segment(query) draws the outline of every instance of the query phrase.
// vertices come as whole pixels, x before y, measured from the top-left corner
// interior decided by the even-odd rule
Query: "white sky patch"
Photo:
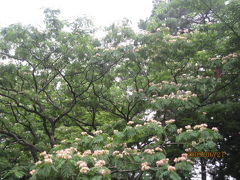
[[[151,0],[93,0],[20,0],[9,0],[7,1],[2,1],[0,8],[0,26],[6,26],[13,23],[32,24],[36,26],[41,25],[44,17],[43,10],[46,8],[61,9],[61,18],[69,20],[84,16],[88,16],[92,18],[96,26],[106,26],[116,21],[118,21],[126,17],[133,22],[133,27],[137,27],[137,23],[138,23],[140,19],[145,19],[150,16],[153,5]]]

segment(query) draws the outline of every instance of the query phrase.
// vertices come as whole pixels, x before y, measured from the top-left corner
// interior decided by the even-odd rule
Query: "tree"
[[[89,20],[84,18],[71,22],[61,21],[58,17],[59,11],[46,9],[45,29],[41,30],[31,26],[14,25],[1,29],[0,44],[1,58],[14,61],[0,67],[0,102],[1,118],[0,123],[1,153],[9,154],[0,161],[9,164],[5,167],[0,166],[4,172],[0,175],[7,179],[16,178],[30,179],[157,179],[179,179],[190,178],[192,166],[198,159],[187,157],[186,151],[198,151],[205,152],[217,150],[215,144],[220,138],[217,127],[224,136],[223,142],[219,142],[221,152],[224,144],[230,137],[223,132],[228,125],[222,124],[226,117],[231,117],[231,122],[236,128],[237,118],[235,114],[239,105],[239,92],[235,89],[239,82],[239,65],[238,44],[228,46],[239,37],[225,23],[215,17],[212,11],[213,24],[200,23],[196,26],[190,23],[191,31],[187,31],[176,33],[176,27],[159,26],[150,20],[144,25],[148,28],[140,33],[134,32],[125,20],[121,25],[114,24],[106,29],[106,36],[102,39],[97,39],[93,37],[94,28]],[[232,11],[234,1],[227,5],[225,11]],[[196,7],[191,3],[194,8],[188,8],[186,14],[196,11]],[[165,6],[180,5],[178,1],[173,1]],[[202,165],[211,160],[201,157]],[[238,176],[231,172],[229,175]],[[231,132],[238,132],[238,128]],[[223,5],[220,1],[216,4]],[[233,25],[238,27],[238,22]],[[205,5],[201,4],[202,10]],[[152,118],[146,115],[150,114]]]
[[[215,81],[210,84],[212,85],[217,82],[216,87],[210,91],[211,87],[205,83],[199,86],[202,90],[197,92],[200,96],[200,103],[199,107],[194,108],[194,112],[197,109],[207,113],[207,118],[213,118],[207,122],[213,125],[219,124],[221,126],[220,130],[224,135],[224,141],[220,143],[220,148],[222,151],[229,152],[238,149],[238,143],[232,143],[240,141],[237,135],[239,131],[239,129],[235,127],[239,127],[238,118],[235,117],[238,112],[235,108],[239,106],[239,94],[236,89],[239,83],[239,71],[236,69],[239,68],[239,61],[238,57],[239,47],[239,6],[239,1],[206,1],[202,0],[198,1],[188,1],[174,0],[170,2],[156,1],[151,17],[145,22],[142,21],[140,25],[143,29],[147,29],[152,32],[155,32],[157,28],[165,26],[170,29],[172,35],[192,33],[196,43],[196,46],[190,45],[197,48],[195,51],[196,55],[190,56],[195,63],[196,67],[192,74],[199,74],[199,76],[206,73],[211,77],[214,75],[210,72],[214,71]],[[238,178],[239,174],[237,168],[239,166],[239,162],[233,159],[231,153],[227,153],[223,160],[220,163],[219,170],[213,169],[215,178],[224,179],[226,174]],[[212,63],[208,60],[215,61]],[[215,164],[216,160],[211,163]],[[198,33],[195,32],[197,29]],[[203,92],[203,87],[205,87]]]

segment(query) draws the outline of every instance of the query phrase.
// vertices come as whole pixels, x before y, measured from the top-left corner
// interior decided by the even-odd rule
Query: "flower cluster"
[[[169,124],[171,124],[175,122],[175,120],[173,119],[171,119],[164,122],[168,125]]]
[[[148,124],[153,123],[159,126],[163,125],[162,124],[162,123],[156,120],[151,119],[149,119],[147,120],[146,121],[144,124],[145,125],[150,125]]]
[[[31,175],[32,175],[36,173],[36,170],[34,169],[29,172]]]
[[[43,163],[44,162],[47,164],[52,164],[53,163],[52,156],[51,154],[47,154],[45,150],[44,152],[40,153],[41,154],[39,155],[44,157]],[[39,164],[41,163],[39,162],[38,162]]]
[[[86,174],[91,170],[87,167],[83,167],[80,169],[80,173]]]
[[[134,124],[134,121],[130,121],[126,124],[130,125]]]
[[[103,147],[106,148],[111,148],[112,146],[112,144],[110,143],[108,144],[107,144]]]
[[[151,86],[158,87],[162,87],[162,85],[171,85],[178,86],[182,86],[182,84],[181,83],[177,83],[170,81],[172,82],[168,81],[163,81],[160,83],[158,83],[156,84],[152,82],[148,84]]]
[[[35,165],[38,165],[44,163],[40,160],[36,162]]]
[[[185,101],[187,101],[189,98],[194,97],[198,96],[190,91],[180,91],[179,89],[175,95],[173,92],[171,94],[158,97],[156,98],[159,99],[177,99]]]
[[[175,163],[178,162],[187,160],[186,157],[177,157],[179,158],[175,158],[174,161]]]
[[[164,164],[167,164],[169,160],[168,158],[164,159],[163,159],[156,162],[156,164],[158,167]]]
[[[102,175],[107,175],[111,173],[111,171],[107,169],[103,169],[99,170],[99,173]]]
[[[151,169],[150,168],[149,164],[150,165],[148,162],[144,162],[142,163],[141,164],[141,170],[144,171]]]
[[[231,53],[226,56],[221,57],[219,56],[211,58],[208,59],[212,61],[220,60],[221,59],[222,60],[222,64],[224,64],[228,61],[227,60],[234,58],[237,58],[238,56],[238,54],[236,53]]]
[[[86,167],[87,167],[87,163],[83,161],[78,161],[77,164],[79,168]]]
[[[162,153],[163,149],[159,147],[158,146],[157,148],[156,146],[155,151],[161,151]]]
[[[107,150],[95,150],[92,155],[93,156],[98,156],[102,155],[109,154],[109,151]]]
[[[168,166],[168,170],[169,172],[174,171],[177,169],[173,166]]]
[[[102,134],[104,132],[101,130],[97,130],[99,131],[93,131],[94,136],[95,135]]]
[[[94,166],[97,167],[101,167],[105,165],[107,163],[103,160],[98,160],[95,164]]]
[[[66,159],[71,159],[72,157],[72,155],[70,155],[74,152],[77,152],[77,149],[73,147],[69,148],[63,150],[60,150],[56,151],[56,156],[57,158]]]
[[[87,135],[87,132],[81,132],[81,135]]]
[[[78,161],[77,164],[80,170],[80,174],[81,173],[85,174],[89,172],[90,170],[88,167],[86,162],[82,161]]]
[[[218,132],[218,128],[214,127],[212,129],[213,131]]]
[[[180,128],[176,130],[178,131],[177,132],[178,134],[182,133],[182,130],[184,129]]]
[[[207,128],[209,126],[206,124],[199,124],[201,125],[196,125],[192,128],[195,130],[198,129],[203,130]]]
[[[100,174],[104,176],[112,173],[108,168],[111,167],[122,169],[118,164],[118,160],[120,162],[133,163],[134,166],[139,165],[139,170],[143,171],[147,171],[149,170],[154,171],[155,170],[154,166],[151,170],[151,165],[153,164],[158,167],[163,167],[163,169],[167,168],[167,171],[171,172],[176,170],[176,168],[168,163],[174,161],[172,162],[178,163],[183,161],[187,163],[192,163],[192,161],[188,159],[188,155],[185,153],[180,156],[175,158],[174,160],[166,158],[160,159],[153,161],[154,160],[149,161],[148,158],[153,159],[159,157],[158,155],[162,156],[167,157],[167,153],[158,142],[160,139],[161,135],[158,136],[154,134],[147,134],[145,138],[149,141],[148,145],[138,149],[137,146],[131,145],[126,141],[121,139],[121,143],[115,144],[115,140],[119,140],[116,138],[122,138],[117,135],[124,133],[126,132],[124,131],[116,134],[111,137],[106,137],[106,143],[102,144],[102,149],[98,146],[93,147],[93,150],[87,149],[84,151],[78,151],[76,148],[72,147],[56,151],[53,155],[49,154],[45,151],[39,154],[44,157],[44,159],[35,163],[36,168],[29,173],[33,175],[36,171],[40,171],[38,168],[43,166],[41,165],[51,164],[55,165],[59,162],[71,159],[71,161],[76,161],[75,164],[80,176],[88,173],[90,177],[94,173]],[[151,119],[146,120],[142,118],[142,124],[137,124],[136,127],[146,128],[151,125],[151,126],[157,127],[163,131],[168,128],[163,128],[161,123],[157,120]],[[187,131],[200,130],[207,128],[207,124],[201,124],[193,126],[188,125],[183,128],[176,129],[178,134],[182,133],[183,129]],[[192,147],[201,141],[205,141],[205,138],[199,138],[201,139],[192,140],[192,146],[188,147]],[[132,158],[139,157],[141,161],[133,162],[129,160],[130,156],[132,160]],[[175,119],[165,120],[165,124],[170,124],[175,122]],[[94,131],[93,133],[97,136],[101,136],[102,131]],[[217,132],[219,130],[215,127],[213,127],[212,130]],[[193,150],[189,148],[184,150],[187,152]],[[132,121],[129,121],[129,124],[136,124]],[[188,95],[193,93],[185,91]],[[78,144],[82,146],[81,142],[82,138]],[[181,134],[179,140],[181,144]],[[122,170],[128,171],[128,168]],[[116,164],[111,164],[116,162]],[[36,166],[40,164],[41,166]],[[132,129],[135,127],[131,127]],[[199,133],[200,135],[203,133]],[[85,138],[82,139],[86,140]]]
[[[118,155],[120,152],[119,151],[115,151],[111,154],[114,156]]]
[[[155,153],[154,149],[146,149],[145,148],[144,153],[149,154],[154,154]]]
[[[83,156],[91,155],[92,154],[91,150],[87,150],[83,152]]]

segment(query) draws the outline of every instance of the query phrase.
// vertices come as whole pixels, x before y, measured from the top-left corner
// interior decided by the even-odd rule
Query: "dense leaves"
[[[160,1],[155,2],[152,16],[145,22],[141,21],[140,26],[144,29],[137,33],[132,30],[127,20],[106,28],[106,35],[100,40],[93,35],[95,30],[88,18],[80,18],[73,22],[62,21],[58,18],[59,10],[45,10],[45,29],[17,24],[2,28],[0,34],[0,55],[1,59],[0,70],[0,177],[7,179],[142,179],[189,179],[192,175],[193,165],[200,161],[196,158],[188,158],[186,152],[197,152],[222,151],[226,152],[222,159],[200,159],[202,170],[207,163],[222,162],[208,173],[220,180],[224,175],[239,176],[239,170],[234,171],[230,168],[238,168],[239,163],[235,161],[233,153],[238,153],[237,137],[239,133],[239,65],[239,11],[235,11],[239,6],[238,1],[224,1],[220,0],[215,3],[211,1],[187,1],[175,0],[167,3]],[[232,159],[237,167],[230,165]],[[204,180],[204,170],[201,176]]]

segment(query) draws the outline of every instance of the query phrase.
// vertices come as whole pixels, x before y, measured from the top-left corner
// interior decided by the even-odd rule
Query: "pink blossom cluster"
[[[92,154],[91,150],[87,150],[83,152],[83,156],[91,155]]]
[[[97,167],[101,167],[105,165],[107,163],[103,160],[98,160],[95,164],[94,166]]]
[[[171,119],[164,122],[168,125],[169,124],[171,124],[175,122],[175,120],[173,119]]]
[[[77,149],[73,147],[68,148],[63,150],[60,150],[56,151],[56,156],[57,158],[66,159],[71,159],[72,157],[72,155],[71,154],[78,151],[77,150]]]
[[[32,175],[36,173],[36,170],[34,169],[29,172],[31,175]]]
[[[237,58],[238,56],[238,54],[236,53],[231,53],[226,56],[221,57],[223,58],[217,57],[209,58],[209,60],[214,61],[222,59],[220,60],[222,60],[222,64],[224,64],[228,62],[226,61],[233,58]]]
[[[187,160],[186,157],[177,157],[179,158],[175,158],[174,160],[175,164],[176,162],[185,161]]]
[[[170,85],[179,86],[183,85],[180,83],[176,83],[172,81],[171,82],[169,81],[163,81],[160,83],[158,83],[156,84],[152,82],[148,84],[151,86],[152,86],[162,87],[163,83],[165,85]]]
[[[111,154],[114,156],[115,156],[121,153],[119,151],[115,151]]]
[[[141,170],[144,171],[151,169],[150,168],[150,164],[148,162],[145,162],[141,163]]]
[[[81,173],[85,174],[89,172],[90,170],[88,167],[86,162],[82,161],[78,161],[77,164],[80,170],[80,174]]]
[[[112,144],[110,143],[108,144],[107,144],[103,147],[106,148],[111,148],[112,146]]]
[[[86,174],[91,170],[87,167],[83,167],[80,169],[80,173]]]
[[[39,155],[44,157],[43,163],[44,162],[47,164],[52,164],[53,163],[52,156],[51,154],[47,154],[45,150],[44,152],[40,153],[41,154]],[[38,162],[39,164],[41,163],[39,162]]]
[[[77,164],[79,168],[86,167],[87,167],[87,163],[83,161],[78,161]]]
[[[101,130],[96,130],[98,131],[93,131],[93,134],[96,135],[102,134],[104,132]]]
[[[122,152],[118,151],[113,151],[112,155],[115,156],[119,157],[120,158],[124,158],[122,157],[127,156],[131,154],[140,154],[140,152],[138,152],[138,149],[125,148]]]
[[[108,169],[103,169],[99,170],[99,173],[102,175],[107,175],[111,173],[112,172]]]
[[[162,123],[156,120],[152,119],[149,119],[147,120],[146,121],[144,124],[145,125],[149,125],[151,123],[157,124],[159,126],[163,125],[162,124]]]
[[[92,155],[93,156],[97,156],[109,154],[109,150],[95,150]]]
[[[192,97],[196,97],[197,95],[192,93],[191,91],[185,91],[187,92],[181,91],[177,91],[177,93],[175,94],[172,92],[171,94],[158,97],[156,98],[159,99],[177,99],[181,100],[186,101],[190,98]]]
[[[81,135],[87,135],[87,132],[81,132]]]
[[[157,148],[156,146],[155,151],[161,151],[162,153],[163,149],[159,147],[158,146]]]
[[[64,150],[61,150],[57,152],[56,156],[57,158],[66,159],[70,159],[73,157],[71,155],[66,153]]]
[[[177,169],[173,166],[168,166],[168,170],[169,172],[174,171]]]
[[[90,150],[85,150],[83,153],[77,152],[77,156],[80,157],[84,157],[90,155],[92,155],[92,151]]]
[[[38,165],[44,163],[40,160],[36,162],[35,165]]]
[[[169,160],[168,158],[164,159],[161,160],[157,161],[156,160],[156,164],[158,167],[164,164],[167,164]]]
[[[214,127],[212,129],[213,131],[218,132],[219,131],[218,128]]]
[[[198,129],[203,130],[207,128],[208,126],[208,125],[204,123],[205,124],[196,125],[192,128],[195,130]]]
[[[126,124],[130,125],[134,124],[134,121],[130,121]]]
[[[182,128],[178,128],[180,129],[177,129],[177,133],[179,134],[182,133],[183,129]]]
[[[144,153],[149,154],[154,154],[155,153],[154,149],[146,149],[145,148]]]

